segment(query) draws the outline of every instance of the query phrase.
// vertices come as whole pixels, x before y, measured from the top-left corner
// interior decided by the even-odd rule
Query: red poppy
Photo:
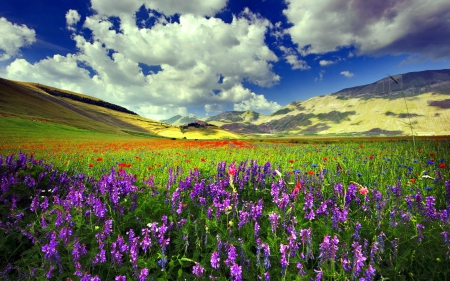
[[[186,163],[190,163],[190,160],[186,160]]]
[[[91,162],[88,166],[90,167],[88,168],[92,168],[93,166],[93,164]]]
[[[360,194],[363,195],[367,195],[369,192],[367,188],[368,187],[362,187],[359,191]]]
[[[104,159],[100,158],[97,158],[97,161],[102,161]]]
[[[446,168],[446,164],[444,163],[440,163],[439,166],[439,168]]]
[[[289,160],[290,163],[293,163],[295,161],[293,160]]]
[[[152,167],[148,167],[148,170],[151,171],[152,169]]]
[[[328,159],[329,158],[325,157],[323,159],[324,162],[328,161]]]
[[[432,159],[435,155],[436,154],[431,153],[429,154]]]
[[[315,172],[310,170],[310,171],[307,172],[308,175],[314,175],[315,173]]]
[[[360,144],[360,148],[363,148],[365,146],[361,145]]]
[[[412,183],[415,183],[415,179],[410,179],[411,184]]]
[[[374,158],[374,155],[370,155],[369,158],[372,159]]]
[[[201,158],[201,162],[206,162],[205,158]]]

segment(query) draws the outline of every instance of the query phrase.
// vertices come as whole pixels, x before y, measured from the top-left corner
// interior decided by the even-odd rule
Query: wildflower
[[[231,176],[235,176],[236,174],[236,168],[234,164],[232,164],[229,166],[228,173],[230,176],[231,178]]]
[[[102,158],[97,158],[98,163],[99,162],[103,160]]]
[[[93,167],[93,164],[91,163],[89,163],[88,167],[91,168]]]
[[[215,251],[212,253],[211,260],[211,265],[214,269],[218,269],[220,265],[219,262],[220,262],[220,258],[218,253],[219,252]]]
[[[446,164],[444,163],[440,163],[439,166],[439,168],[443,168],[441,169],[446,168]]]
[[[410,179],[411,184],[412,183],[415,183],[415,179]]]
[[[315,172],[310,170],[310,171],[307,172],[308,175],[314,175],[315,173]]]
[[[228,251],[228,259],[224,262],[229,266],[230,266],[235,263],[236,257],[237,257],[236,250],[234,246],[235,245],[230,245]]]
[[[359,275],[361,271],[364,266],[364,262],[366,259],[366,257],[364,257],[361,247],[361,246],[358,242],[354,241],[352,245],[353,251],[353,273],[354,277],[360,276]]]
[[[425,229],[425,226],[422,225],[418,223],[416,227],[417,227],[418,239],[419,243],[420,242],[422,241],[424,237],[422,233],[422,230]]]
[[[369,158],[372,159],[374,158],[374,155],[370,155]]]
[[[358,241],[360,240],[360,236],[359,234],[361,226],[361,225],[358,221],[355,226],[355,230],[353,235],[352,238]]]
[[[359,189],[359,193],[362,195],[366,196],[369,192],[367,187],[361,187],[363,188]]]
[[[116,276],[114,280],[117,281],[126,281],[126,276],[122,275],[123,276]]]
[[[193,274],[195,274],[197,278],[201,278],[203,275],[204,269],[200,264],[196,262],[194,267],[193,268]]]
[[[144,281],[146,280],[149,273],[149,270],[147,268],[143,268],[140,272],[139,277],[139,281]]]
[[[294,160],[289,160],[289,164],[290,162],[291,164],[294,163]]]
[[[230,274],[232,279],[230,280],[241,281],[242,281],[242,267],[235,263],[231,266],[230,270]]]

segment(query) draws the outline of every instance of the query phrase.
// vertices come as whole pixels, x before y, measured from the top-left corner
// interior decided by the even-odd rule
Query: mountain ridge
[[[199,119],[236,133],[263,135],[273,134],[294,136],[298,135],[319,134],[406,135],[411,133],[410,126],[416,127],[415,134],[450,134],[450,68],[440,70],[430,70],[393,75],[369,84],[348,88],[326,95],[314,97],[304,101],[293,101],[270,115],[264,115],[254,111],[227,111],[216,115]],[[252,112],[258,118],[246,119],[248,112]],[[411,124],[404,125],[411,119]]]

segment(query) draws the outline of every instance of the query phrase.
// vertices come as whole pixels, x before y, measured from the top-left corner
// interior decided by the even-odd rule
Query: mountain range
[[[412,133],[416,135],[450,135],[450,69],[413,72],[389,76],[370,84],[347,88],[331,94],[314,97],[304,101],[296,101],[292,102],[270,115],[264,115],[251,110],[243,111],[227,111],[214,116],[203,118],[192,116],[176,116],[163,121],[170,124],[179,125],[196,120],[204,121],[226,130],[244,135],[258,135],[265,136],[269,135],[284,136],[313,135],[408,135]]]
[[[310,135],[318,136],[386,135],[450,135],[450,69],[415,72],[390,76],[370,84],[344,89],[335,93],[314,97],[304,101],[293,101],[270,115],[265,115],[251,110],[243,111],[227,111],[214,116],[199,118],[193,115],[185,116],[178,115],[166,120],[156,121],[141,116],[123,107],[89,96],[37,83],[14,81],[0,78],[0,133],[6,137],[8,132],[14,133],[20,129],[10,120],[23,120],[21,129],[26,132],[29,122],[60,124],[88,132],[95,132],[122,135],[134,135],[144,137],[159,137],[195,139],[250,138],[261,136],[290,137]]]

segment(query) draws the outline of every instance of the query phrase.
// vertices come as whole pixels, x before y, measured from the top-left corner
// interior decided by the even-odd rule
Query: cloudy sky
[[[226,0],[40,0],[2,0],[0,11],[0,77],[16,80],[37,82],[90,95],[125,107],[149,118],[162,119],[178,115],[194,114],[201,117],[214,115],[227,110],[254,110],[268,115],[289,103],[335,92],[345,88],[374,82],[391,74],[432,69],[450,68],[450,0],[440,0]]]

